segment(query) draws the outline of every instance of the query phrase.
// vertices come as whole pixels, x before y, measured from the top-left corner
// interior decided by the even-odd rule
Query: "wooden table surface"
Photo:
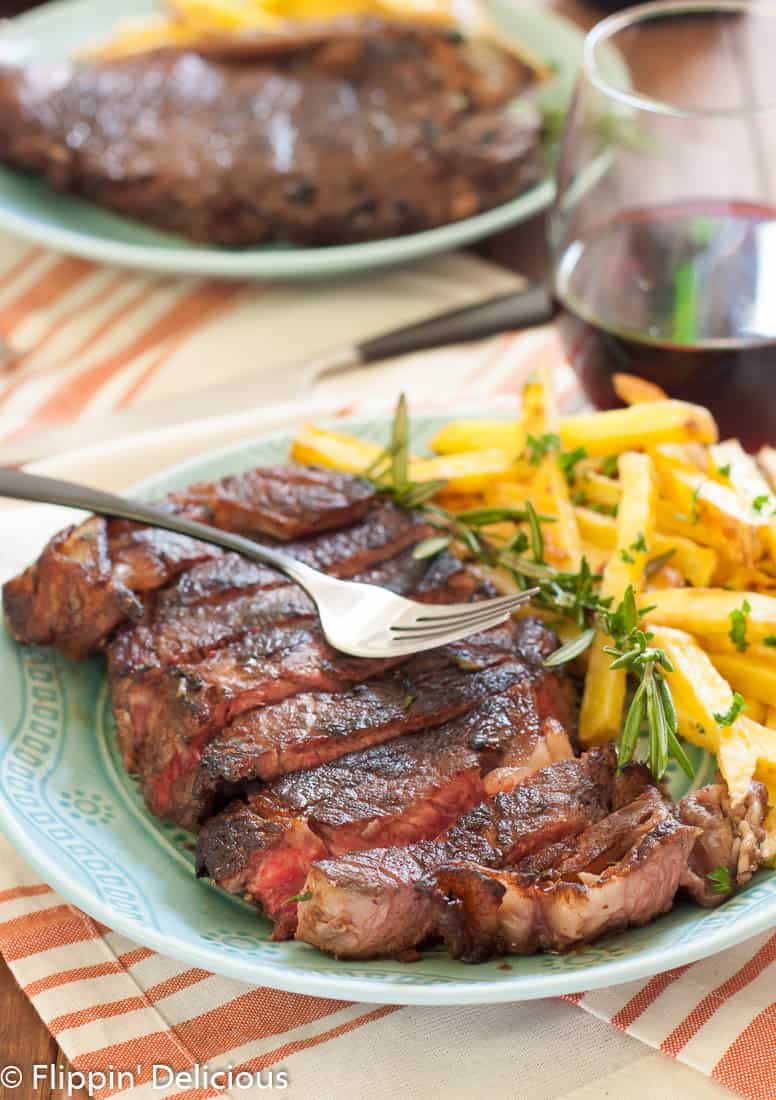
[[[26,1070],[34,1064],[65,1063],[57,1044],[40,1021],[28,999],[21,993],[5,963],[0,958],[0,1065],[18,1065]],[[541,275],[545,263],[543,218],[539,216],[513,230],[500,234],[479,247],[479,252],[500,263],[531,276]],[[588,29],[600,17],[601,8],[589,0],[530,0],[562,13]],[[64,1096],[60,1089],[38,1088],[25,1084],[13,1091],[0,1089],[1,1100],[61,1100]],[[16,0],[0,0],[0,17],[9,16],[22,9],[34,5]],[[84,1091],[72,1093],[76,1100],[88,1100]]]

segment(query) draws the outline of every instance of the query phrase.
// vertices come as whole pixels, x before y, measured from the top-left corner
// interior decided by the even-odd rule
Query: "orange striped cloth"
[[[499,1088],[509,1098],[621,1096],[635,1089],[638,1097],[711,1097],[725,1095],[722,1085],[754,1100],[776,1100],[776,935],[764,935],[724,954],[645,981],[549,1002],[469,1008],[376,1007],[253,988],[166,959],[100,926],[40,883],[6,843],[0,840],[0,949],[21,986],[76,1069],[95,1074],[93,1095],[203,1100],[213,1095],[265,1097],[267,1089],[216,1088],[207,1078],[154,1082],[154,1063],[184,1072],[203,1065],[211,1073],[229,1067],[287,1074],[289,1094],[315,1100],[427,1095],[434,1088],[461,1099]],[[382,328],[513,286],[511,277],[470,256],[445,257],[410,270],[337,285],[290,288],[155,278],[105,269],[0,238],[0,335],[11,349],[0,369],[0,442],[73,418],[104,417],[121,408],[201,388],[206,408],[208,387],[238,378],[284,351],[294,354]],[[544,328],[459,349],[427,353],[420,364],[417,356],[322,384],[322,398],[341,411],[392,400],[400,386],[422,405],[459,402],[515,395],[539,362],[557,363],[565,407],[581,400],[551,328]]]

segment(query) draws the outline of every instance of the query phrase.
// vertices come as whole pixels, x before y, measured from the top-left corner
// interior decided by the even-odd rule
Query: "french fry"
[[[496,448],[517,456],[523,451],[525,444],[525,434],[520,421],[478,420],[452,420],[438,431],[431,441],[429,448],[439,454],[448,454],[488,448]]]
[[[555,549],[558,556],[557,564],[570,571],[576,571],[581,559],[581,540],[566,477],[558,462],[558,456],[553,450],[542,457],[539,466],[539,477],[545,480],[551,514],[558,518],[547,534]],[[552,376],[548,370],[541,370],[537,383],[530,383],[524,388],[523,403],[524,407],[523,425],[525,433],[559,435],[561,421]]]
[[[698,640],[702,647],[712,655],[731,656],[738,656],[742,654],[739,647],[731,638],[729,632],[725,634],[710,633],[699,636]],[[768,665],[776,663],[776,649],[767,644],[748,641],[744,652],[747,659]]]
[[[731,689],[714,667],[709,657],[690,634],[678,629],[662,626],[650,626],[654,644],[665,652],[673,666],[666,676],[679,716],[679,730],[684,738],[715,754],[719,745],[719,726],[713,714],[723,714],[729,710],[733,698]]]
[[[756,699],[748,698],[745,700],[744,713],[749,719],[762,725],[767,725],[766,719],[767,715],[767,708],[765,704]]]
[[[724,635],[731,629],[733,612],[742,611],[744,602],[748,603],[750,610],[745,614],[746,624],[746,639],[748,643],[763,644],[766,638],[776,635],[776,598],[753,592],[738,592],[717,588],[678,588],[652,591],[649,596],[649,603],[655,607],[646,616],[648,623],[679,628],[701,637],[708,635]]]
[[[410,478],[414,481],[443,480],[447,482],[445,493],[474,493],[483,492],[493,479],[508,475],[512,468],[512,456],[502,450],[494,449],[486,449],[438,456],[428,458],[412,458],[409,467]]]
[[[349,473],[360,474],[370,466],[384,450],[381,446],[344,433],[321,429],[311,425],[305,425],[299,432],[292,443],[291,456],[295,461],[306,464],[328,467]]]
[[[716,425],[710,411],[700,406],[673,400],[665,400],[650,404],[568,417],[560,421],[559,434],[563,448],[570,451],[583,446],[589,456],[601,457],[630,450],[652,449],[659,444],[693,442],[714,443],[718,436]],[[472,421],[454,421],[438,432],[431,444],[433,450],[444,452],[464,446],[500,446],[508,450],[516,439],[522,448],[517,422],[500,419]]]
[[[717,558],[713,550],[699,545],[679,535],[666,535],[657,531],[653,533],[649,556],[656,557],[671,551],[672,555],[669,561],[694,587],[705,587],[710,584],[716,568]],[[576,509],[577,521],[582,538],[590,543],[603,549],[613,549],[616,541],[616,521],[612,517],[581,507]]]
[[[612,377],[613,388],[617,396],[627,405],[634,405],[668,400],[668,394],[658,385],[639,376],[622,372],[615,372]]]
[[[769,555],[772,561],[776,562],[776,500],[769,482],[753,457],[745,452],[738,440],[731,439],[710,447],[711,456],[718,472],[721,467],[727,474],[727,479],[740,498],[759,530],[763,553]]]
[[[768,704],[776,699],[776,658],[768,664],[755,661],[748,654],[726,655],[710,653],[710,657],[715,667],[733,688],[746,697]]]
[[[619,481],[594,472],[586,471],[579,478],[579,490],[586,501],[591,502],[608,510],[613,514],[618,509],[621,493]]]
[[[622,496],[617,523],[617,535],[614,551],[605,568],[601,584],[601,598],[611,598],[615,604],[622,599],[629,584],[638,593],[643,587],[648,550],[653,534],[655,487],[652,462],[648,455],[629,452],[620,456],[619,467]],[[610,670],[611,657],[603,651],[609,640],[599,631],[591,648],[579,722],[579,735],[583,745],[601,744],[619,735],[626,687],[626,675],[623,669]]]
[[[703,407],[673,400],[667,400],[644,405],[570,417],[562,420],[559,432],[564,449],[572,450],[582,445],[590,456],[603,456],[631,450],[650,450],[662,443],[687,442],[714,443],[717,438],[717,428],[711,413]]]
[[[758,524],[753,517],[751,507],[741,500],[734,490],[678,462],[675,457],[656,447],[654,457],[662,494],[676,509],[675,519],[688,522],[695,528],[695,541],[712,547],[729,560],[746,565],[752,565],[760,553]],[[666,518],[662,508],[658,513],[661,526]],[[667,523],[673,522],[668,516]]]
[[[765,476],[772,491],[776,493],[776,448],[769,446],[763,446],[757,454],[757,460],[758,466]]]

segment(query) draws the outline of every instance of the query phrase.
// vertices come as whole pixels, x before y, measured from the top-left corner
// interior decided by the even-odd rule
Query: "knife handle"
[[[421,322],[409,325],[363,341],[357,348],[361,361],[365,363],[446,345],[484,338],[499,333],[546,322],[552,318],[552,306],[547,287],[540,283],[530,283],[526,289],[505,294],[480,303],[446,312]]]

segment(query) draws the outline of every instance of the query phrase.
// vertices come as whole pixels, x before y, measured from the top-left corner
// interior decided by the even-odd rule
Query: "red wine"
[[[630,210],[571,244],[560,259],[556,280],[560,329],[568,356],[591,400],[600,408],[618,404],[610,379],[615,371],[633,372],[656,382],[673,396],[707,405],[715,414],[723,436],[737,436],[752,450],[766,442],[776,445],[776,209],[737,202],[713,201],[671,204]]]

